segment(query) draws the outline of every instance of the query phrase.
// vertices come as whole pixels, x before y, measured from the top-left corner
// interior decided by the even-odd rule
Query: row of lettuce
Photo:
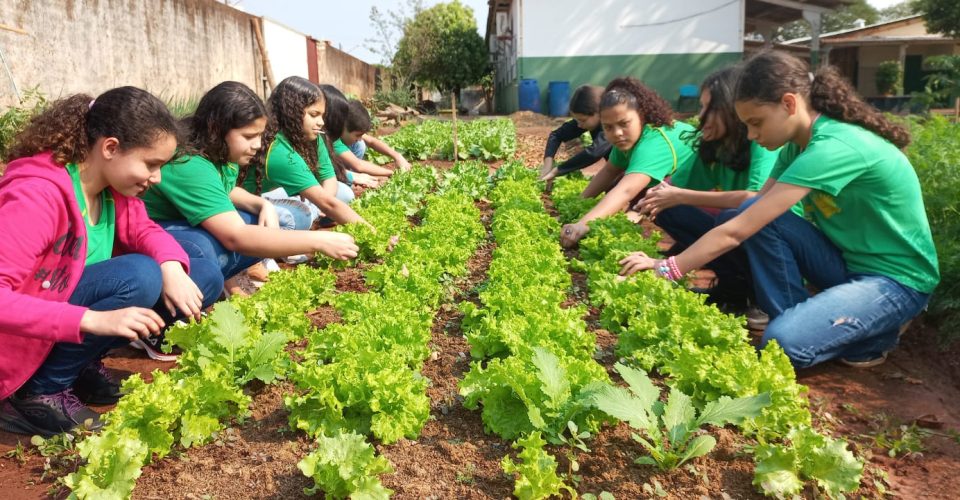
[[[805,387],[797,383],[791,363],[776,343],[771,341],[760,353],[750,344],[741,319],[723,313],[713,306],[704,304],[703,297],[645,272],[626,279],[618,276],[619,261],[632,251],[642,251],[655,256],[657,237],[645,238],[640,228],[622,214],[592,222],[590,234],[580,242],[580,259],[572,264],[587,275],[591,302],[601,309],[600,325],[618,336],[616,353],[632,367],[659,373],[672,390],[665,406],[656,407],[647,384],[632,371],[629,379],[622,366],[620,373],[629,384],[634,397],[644,393],[640,407],[653,408],[647,417],[636,423],[629,418],[639,407],[626,407],[627,393],[621,392],[619,410],[609,397],[601,406],[612,409],[616,416],[642,431],[639,439],[658,465],[663,465],[657,455],[664,448],[658,445],[664,430],[671,441],[687,438],[691,426],[681,426],[680,432],[674,432],[677,410],[671,412],[675,399],[687,414],[686,420],[702,423],[734,423],[758,444],[752,449],[756,466],[754,483],[764,494],[781,497],[799,494],[810,480],[824,493],[836,497],[858,489],[864,464],[847,449],[847,442],[821,434],[812,428]],[[557,180],[552,195],[562,222],[575,221],[597,201],[579,198],[587,181],[578,175]],[[717,421],[718,402],[735,403],[739,397],[739,415],[726,415]],[[663,425],[649,424],[658,414]],[[703,408],[695,419],[692,408]],[[702,416],[713,413],[712,422]],[[680,404],[687,397],[690,405]]]
[[[384,137],[384,141],[411,161],[418,160],[460,160],[475,159],[486,161],[507,159],[513,157],[516,150],[516,138],[515,127],[512,121],[506,118],[482,119],[459,121],[457,128],[457,158],[454,157],[453,125],[451,121],[431,119],[412,125],[405,126],[391,135]],[[383,165],[393,159],[370,151],[370,160]]]
[[[384,261],[364,271],[369,292],[343,292],[333,297],[330,303],[343,319],[311,334],[290,377],[297,391],[284,398],[291,426],[318,440],[316,449],[298,465],[304,473],[314,479],[316,485],[306,493],[321,491],[331,498],[387,498],[392,491],[382,486],[377,476],[393,470],[385,458],[376,456],[372,445],[364,439],[368,436],[388,445],[402,438],[417,439],[430,414],[430,401],[426,394],[428,380],[421,375],[423,364],[430,354],[431,328],[441,303],[451,298],[449,283],[467,274],[467,263],[486,235],[473,194],[478,186],[486,186],[487,167],[476,164],[459,164],[433,194],[426,195],[419,225],[406,230],[393,250],[380,256]]]
[[[364,225],[345,229],[357,232],[369,257],[383,257],[398,235],[406,233],[410,241],[402,240],[386,263],[373,269],[385,294],[336,294],[334,274],[328,270],[301,266],[292,271],[277,273],[256,295],[219,304],[203,322],[174,326],[166,337],[184,350],[176,367],[168,372],[154,371],[148,381],[136,374],[123,382],[124,395],[115,409],[105,415],[106,425],[100,433],[86,436],[76,447],[85,464],[63,480],[74,498],[129,498],[143,467],[167,456],[176,446],[187,448],[211,442],[225,426],[248,418],[251,398],[245,388],[254,380],[269,384],[288,377],[296,383],[297,393],[286,397],[292,428],[309,428],[318,439],[317,451],[299,465],[309,475],[323,475],[322,453],[334,455],[336,478],[317,483],[333,497],[349,488],[378,490],[374,474],[390,470],[383,457],[378,457],[362,435],[370,433],[387,442],[401,435],[416,436],[427,417],[429,406],[414,358],[424,359],[429,332],[429,312],[421,309],[418,324],[410,320],[413,310],[408,288],[439,298],[438,290],[426,291],[425,273],[461,269],[465,251],[438,247],[438,241],[449,241],[450,226],[456,226],[463,237],[456,241],[465,244],[483,235],[482,225],[469,223],[464,217],[479,218],[467,193],[486,183],[486,168],[478,177],[463,168],[464,175],[443,177],[442,194],[431,195],[422,214],[433,228],[410,229],[409,215],[417,213],[426,195],[437,187],[438,173],[430,167],[419,167],[394,177],[387,185],[363,199],[358,210],[379,229],[373,233]],[[356,348],[348,355],[346,346],[332,346],[334,329],[328,328],[327,336],[319,336],[306,313],[326,304],[342,305],[345,320],[356,319],[356,306],[367,300],[387,307],[392,299],[405,305],[393,307],[393,327],[402,326],[409,335],[405,369],[390,371],[391,366],[371,372],[370,357],[375,355],[377,347]],[[360,381],[339,394],[323,377],[323,371],[312,372],[301,359],[293,360],[287,347],[308,338],[307,347],[294,355],[310,359],[317,368],[339,364],[338,382],[346,374],[359,374],[345,365],[360,362],[367,370]],[[352,414],[360,407],[373,408],[382,415],[391,411],[387,400],[375,401],[369,395],[374,393],[404,407],[400,421],[384,418],[375,426],[371,417]],[[308,404],[319,398],[326,404],[319,423],[303,416]],[[431,253],[448,258],[437,265],[411,269],[404,261],[423,262]],[[353,323],[351,333],[366,332],[369,338],[380,337],[370,324]],[[350,475],[358,460],[365,464],[358,479]],[[399,330],[383,338],[399,338]],[[394,378],[381,385],[387,372]],[[337,359],[327,356],[331,349],[337,353]],[[351,334],[351,340],[360,343],[362,338]],[[318,389],[311,385],[311,376],[316,378]]]
[[[646,453],[637,461],[669,469],[710,451],[717,442],[701,426],[734,424],[755,440],[756,484],[766,495],[797,495],[810,480],[831,497],[857,489],[863,467],[842,442],[812,430],[805,396],[785,355],[772,343],[757,356],[738,319],[723,314],[694,294],[644,273],[627,280],[617,279],[617,261],[632,250],[656,251],[654,239],[647,239],[622,215],[598,221],[581,244],[579,268],[587,274],[592,303],[601,308],[601,326],[618,335],[617,353],[625,363],[615,366],[628,388],[613,385],[605,369],[594,360],[596,340],[584,322],[585,305],[568,306],[571,278],[558,242],[560,223],[546,213],[534,172],[512,162],[499,170],[489,197],[495,210],[492,228],[497,246],[478,305],[462,301],[463,325],[474,361],[459,388],[469,409],[481,407],[484,426],[521,449],[516,459],[504,456],[502,467],[517,478],[514,492],[520,499],[577,493],[546,448],[548,444],[587,450],[584,440],[599,432],[604,423],[628,422]],[[190,447],[211,441],[226,424],[247,417],[251,400],[243,387],[255,379],[268,384],[289,377],[295,390],[284,398],[291,426],[316,439],[316,449],[298,465],[316,484],[307,493],[322,491],[331,497],[387,498],[390,494],[377,477],[392,470],[367,439],[389,444],[403,437],[416,439],[430,414],[421,369],[428,354],[434,312],[451,296],[451,280],[466,274],[466,264],[486,235],[474,201],[489,194],[487,168],[480,164],[459,164],[440,179],[432,168],[416,167],[360,201],[357,208],[378,230],[355,224],[342,229],[357,236],[364,260],[383,260],[364,272],[370,292],[335,293],[333,273],[304,266],[277,275],[255,296],[219,305],[205,321],[170,330],[168,338],[185,349],[177,369],[154,373],[150,384],[137,375],[124,382],[125,394],[100,434],[88,437],[77,446],[86,464],[64,480],[77,498],[128,498],[144,465],[166,456],[174,446]],[[552,195],[562,219],[571,220],[590,208],[578,195],[585,181],[575,177],[558,181]],[[304,313],[325,305],[336,307],[342,320],[317,331]],[[671,389],[665,400],[647,372],[657,371]],[[287,348],[293,341],[304,346],[292,354]],[[421,225],[411,226],[410,216],[420,218]]]

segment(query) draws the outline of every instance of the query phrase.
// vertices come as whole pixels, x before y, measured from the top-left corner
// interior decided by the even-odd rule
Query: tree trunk
[[[452,125],[453,147],[453,160],[455,163],[459,161],[458,150],[457,127],[457,92],[456,90],[451,94],[452,114]]]

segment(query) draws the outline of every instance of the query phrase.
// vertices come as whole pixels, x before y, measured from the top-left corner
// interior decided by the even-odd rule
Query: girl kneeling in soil
[[[143,195],[150,216],[174,236],[191,257],[202,258],[217,264],[223,279],[231,277],[265,257],[321,252],[335,259],[348,259],[356,256],[357,248],[350,236],[338,233],[303,230],[280,230],[277,210],[272,203],[235,185],[239,170],[248,164],[261,147],[261,136],[267,121],[265,108],[259,97],[245,85],[235,82],[222,82],[203,96],[194,115],[186,120],[190,130],[190,148],[197,153],[163,167],[163,181]],[[157,344],[149,346],[148,353],[155,358],[164,355],[156,349]],[[305,207],[302,219],[310,218]],[[309,224],[297,223],[297,227]]]
[[[824,67],[813,76],[804,62],[785,54],[765,51],[747,62],[737,85],[736,109],[751,138],[770,150],[783,146],[770,179],[759,195],[742,204],[736,217],[712,230],[678,256],[656,261],[639,252],[624,258],[622,275],[653,268],[660,276],[676,279],[742,244],[748,255],[759,305],[771,318],[761,344],[776,340],[798,369],[836,358],[859,367],[878,365],[897,344],[901,328],[924,308],[939,279],[937,259],[916,173],[901,149],[911,140],[903,127],[892,123],[863,101],[833,67]],[[801,199],[813,223],[790,211]],[[822,291],[811,298],[804,285],[804,279]]]
[[[376,165],[365,160],[365,154],[368,148],[393,159],[399,171],[408,171],[411,167],[410,163],[400,153],[378,138],[369,135],[372,125],[369,113],[360,101],[350,100],[348,104],[348,111],[344,125],[343,132],[338,140],[333,143],[333,149],[335,154],[345,165],[349,169],[374,175],[385,176],[391,176],[394,171]]]
[[[0,184],[0,232],[9,238],[0,251],[0,394],[0,426],[9,431],[47,436],[81,426],[100,428],[99,415],[84,404],[113,404],[120,398],[119,385],[108,374],[100,361],[107,351],[153,335],[179,317],[200,317],[201,310],[216,301],[223,283],[216,266],[189,257],[167,232],[150,220],[138,195],[161,180],[161,167],[175,155],[178,128],[175,119],[160,100],[145,91],[130,86],[110,90],[93,100],[89,95],[75,95],[56,102],[27,125],[9,152],[10,162]]]
[[[539,180],[548,181],[560,175],[564,175],[590,166],[609,157],[612,146],[605,138],[600,120],[599,107],[601,96],[604,91],[603,87],[592,85],[582,85],[575,90],[571,97],[569,106],[572,119],[551,132],[548,137]],[[585,132],[589,132],[593,143],[560,165],[555,165],[554,158],[562,143],[580,138]]]
[[[682,138],[691,141],[697,151],[697,159],[688,170],[678,172],[667,182],[663,182],[650,189],[635,207],[642,214],[646,214],[677,242],[670,253],[676,253],[692,244],[718,224],[730,219],[742,203],[756,195],[767,181],[777,157],[775,152],[771,152],[747,138],[747,128],[739,119],[734,108],[734,92],[739,69],[732,67],[715,72],[707,77],[701,86],[698,134]],[[704,291],[710,295],[708,300],[736,312],[746,311],[748,298],[753,295],[747,255],[741,250],[735,250],[717,258],[706,266],[716,273],[715,285]],[[750,327],[759,329],[766,318],[757,315]],[[794,207],[797,214],[802,215],[802,208]]]
[[[588,222],[611,215],[623,210],[650,185],[656,185],[667,177],[686,170],[696,161],[696,153],[687,141],[682,140],[681,135],[696,130],[691,125],[673,120],[673,112],[665,100],[633,77],[613,79],[608,85],[600,101],[600,118],[605,137],[613,146],[609,159],[600,171],[593,176],[581,196],[585,198],[592,198],[606,191],[600,202],[577,222],[563,226],[560,243],[567,248],[573,246],[589,232]]]
[[[272,200],[305,199],[312,212],[311,218],[315,218],[321,213],[337,224],[364,221],[348,204],[355,196],[346,182],[345,172],[331,160],[330,152],[332,144],[323,132],[328,101],[320,87],[303,78],[294,76],[285,79],[277,85],[269,99],[270,117],[264,138],[267,148],[256,155],[239,180],[248,192],[264,192],[264,197]]]

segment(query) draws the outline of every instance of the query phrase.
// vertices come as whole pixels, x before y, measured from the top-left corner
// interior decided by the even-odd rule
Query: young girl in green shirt
[[[674,121],[673,112],[665,100],[633,77],[616,78],[608,84],[600,102],[600,119],[606,139],[612,144],[613,148],[604,166],[591,180],[581,196],[591,198],[607,191],[603,199],[576,223],[563,225],[560,242],[566,247],[573,246],[589,232],[588,222],[621,211],[648,186],[657,184],[667,177],[688,168],[696,159],[696,154],[686,141],[681,140],[681,134],[695,129],[688,124]]]
[[[806,63],[781,52],[762,52],[746,63],[736,88],[736,111],[748,129],[749,137],[770,150],[783,147],[772,174],[759,196],[745,202],[736,217],[712,230],[678,256],[658,261],[638,252],[623,259],[622,275],[653,268],[659,275],[673,280],[742,244],[749,257],[759,305],[771,318],[761,344],[776,340],[797,368],[837,358],[859,368],[879,364],[896,345],[903,327],[924,308],[939,280],[938,264],[917,175],[901,149],[911,141],[906,128],[892,123],[862,100],[835,68],[825,67],[811,74]],[[791,207],[801,200],[813,223],[791,212]],[[810,297],[804,279],[822,292]]]
[[[326,135],[330,128],[326,122],[328,102],[322,89],[305,78],[293,76],[285,79],[278,84],[269,98],[270,114],[263,140],[268,146],[255,157],[239,181],[249,192],[262,193],[269,199],[283,199],[291,197],[307,201],[315,216],[322,214],[338,224],[364,221],[348,204],[353,198],[352,190],[346,185],[347,180],[345,170],[331,157],[332,143]]]
[[[266,110],[261,100],[249,87],[237,82],[223,82],[206,93],[201,99],[194,115],[186,120],[190,131],[190,150],[195,153],[184,160],[165,165],[162,170],[162,181],[142,195],[150,216],[175,237],[190,256],[207,259],[216,262],[226,280],[263,258],[320,252],[336,259],[354,258],[358,249],[350,236],[338,233],[303,230],[280,230],[277,210],[270,202],[236,185],[239,171],[248,164],[262,146],[261,136],[267,121]]]
[[[650,189],[635,207],[642,214],[646,214],[675,240],[674,253],[686,248],[715,226],[735,215],[735,209],[758,193],[769,177],[777,155],[748,139],[746,127],[739,119],[734,108],[734,93],[738,75],[737,67],[730,67],[711,74],[702,82],[700,94],[701,110],[696,134],[689,134],[682,139],[691,141],[697,153],[697,159],[690,168],[674,175],[669,182],[663,182]],[[712,287],[705,290],[711,302],[738,312],[746,310],[748,297],[752,295],[752,286],[746,254],[741,250],[735,250],[718,258],[706,266],[716,273],[716,281]],[[761,314],[750,326],[756,328],[762,326]]]

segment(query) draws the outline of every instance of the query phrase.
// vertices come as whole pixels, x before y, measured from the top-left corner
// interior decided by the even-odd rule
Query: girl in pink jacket
[[[112,404],[119,398],[119,385],[110,378],[99,360],[111,349],[155,334],[178,317],[199,317],[201,311],[217,299],[222,280],[217,269],[203,262],[193,263],[173,238],[149,219],[138,195],[160,181],[160,168],[176,154],[178,129],[176,121],[159,98],[131,86],[109,90],[94,100],[88,95],[75,95],[58,101],[30,122],[9,151],[6,170],[0,182],[0,232],[6,239],[0,250],[0,378],[0,427],[15,432],[48,436],[81,425],[94,429],[100,426],[99,415],[84,404]]]

